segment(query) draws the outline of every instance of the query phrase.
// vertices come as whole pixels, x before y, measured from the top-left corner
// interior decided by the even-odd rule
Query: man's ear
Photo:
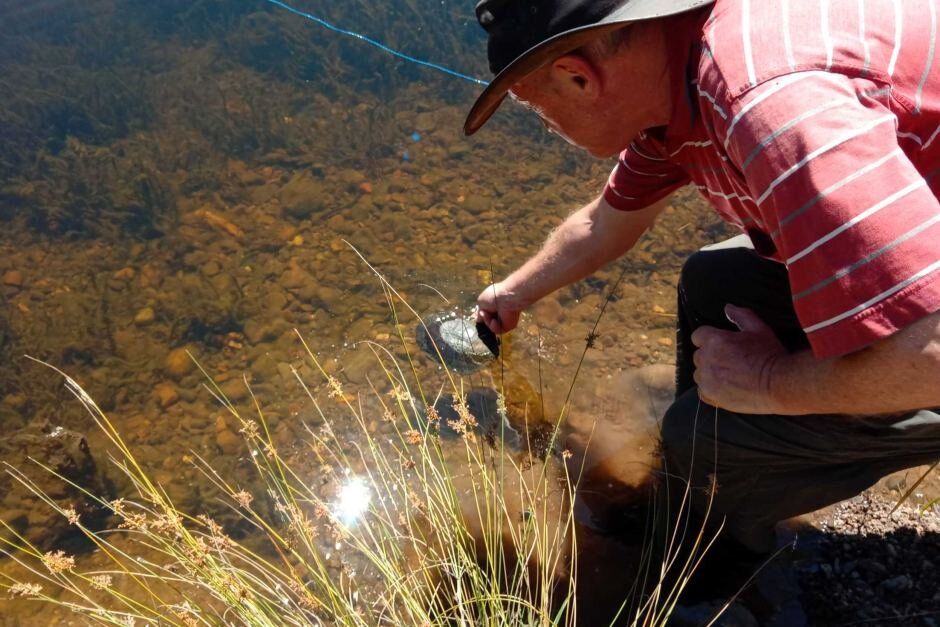
[[[559,89],[566,95],[583,98],[596,99],[602,91],[602,75],[598,68],[587,58],[577,53],[570,53],[555,60],[551,66],[552,77]]]

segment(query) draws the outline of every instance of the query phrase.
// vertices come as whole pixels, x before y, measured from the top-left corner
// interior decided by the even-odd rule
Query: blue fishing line
[[[338,27],[320,18],[295,8],[279,0],[266,0],[267,2],[285,9],[290,12],[314,22],[334,32],[352,37],[362,41],[403,60],[436,70],[452,76],[485,86],[489,85],[487,81],[466,75],[438,64],[416,58],[388,47],[380,42],[359,33]]]

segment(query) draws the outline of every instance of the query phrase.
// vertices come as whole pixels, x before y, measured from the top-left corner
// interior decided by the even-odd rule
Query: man
[[[754,552],[772,549],[775,522],[857,494],[888,473],[940,459],[940,413],[923,408],[940,407],[940,277],[940,0],[841,0],[814,2],[799,0],[485,0],[477,5],[477,17],[489,35],[489,61],[497,76],[474,105],[464,130],[473,134],[508,94],[540,116],[547,128],[600,158],[621,154],[601,196],[572,214],[525,265],[479,294],[479,318],[497,333],[511,331],[526,306],[627,252],[652,223],[670,192],[688,183],[697,187],[723,218],[747,234],[752,245],[698,252],[684,265],[679,287],[676,400],[663,420],[662,437],[669,473],[688,476],[695,488],[716,485],[712,517],[724,518],[731,535]]]

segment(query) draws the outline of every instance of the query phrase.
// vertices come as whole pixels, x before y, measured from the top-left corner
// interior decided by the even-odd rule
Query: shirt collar
[[[670,35],[667,52],[670,85],[674,86],[671,117],[667,126],[661,130],[667,139],[686,136],[693,129],[698,117],[697,100],[695,96],[695,80],[699,60],[702,53],[702,38],[703,28],[711,13],[712,5],[710,7],[669,18],[671,22],[667,27]]]

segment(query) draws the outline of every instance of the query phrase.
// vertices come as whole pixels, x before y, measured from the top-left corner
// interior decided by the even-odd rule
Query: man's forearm
[[[648,229],[663,206],[665,201],[643,210],[628,213],[615,211],[601,199],[597,199],[570,215],[550,236],[539,252],[503,281],[503,287],[513,295],[517,304],[523,309],[559,288],[584,278],[599,268],[630,250],[643,233]]]
[[[829,360],[815,360],[809,351],[782,357],[774,366],[771,376],[770,392],[782,410],[778,413],[795,414],[826,413],[870,415],[926,408],[940,407],[940,314],[933,314],[888,338],[856,353]]]

